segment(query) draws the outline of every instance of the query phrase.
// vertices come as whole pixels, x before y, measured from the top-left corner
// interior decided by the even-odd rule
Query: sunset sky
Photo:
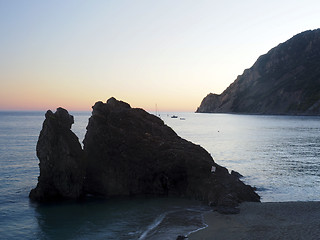
[[[134,107],[140,107],[150,111],[154,111],[156,103],[159,111],[195,111],[201,101],[209,92],[220,93],[234,81],[247,68],[251,67],[258,57],[282,42],[303,31],[320,28],[320,0],[270,0],[266,1],[248,0],[202,1],[176,0],[132,0],[128,1],[120,0],[65,0],[61,1],[29,0],[0,0],[0,110],[39,110],[54,109],[60,106],[72,110],[91,110],[91,106],[97,101],[105,101],[112,96],[127,102]]]

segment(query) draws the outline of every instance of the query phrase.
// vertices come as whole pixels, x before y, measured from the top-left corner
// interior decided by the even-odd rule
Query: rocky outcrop
[[[86,192],[94,195],[113,196],[131,196],[144,194],[188,197],[208,201],[218,205],[230,201],[234,203],[245,201],[259,201],[259,197],[250,186],[245,185],[237,178],[228,173],[227,169],[216,164],[208,152],[201,147],[181,138],[159,118],[141,109],[131,108],[129,104],[110,98],[107,103],[97,102],[93,107],[93,111],[87,128],[87,132],[84,141],[84,150],[88,163],[86,179]]]
[[[85,175],[85,167],[84,163],[83,152],[77,136],[70,130],[71,126],[74,122],[73,118],[64,108],[58,108],[55,113],[49,110],[45,115],[46,119],[45,120],[37,143],[36,152],[39,159],[40,175],[38,179],[38,183],[35,189],[31,190],[30,194],[30,198],[37,201],[52,201],[62,199],[78,199],[84,194],[83,189],[83,183]]]
[[[83,152],[86,164],[82,164],[82,151],[75,135],[70,131],[70,127],[61,129],[57,115],[61,110],[54,114],[48,112],[39,139],[37,147],[37,154],[40,160],[40,176],[37,188],[31,192],[30,197],[36,199],[55,197],[77,198],[85,194],[108,197],[123,196],[151,195],[160,196],[175,196],[184,197],[207,201],[213,205],[234,206],[243,201],[259,201],[259,196],[254,192],[253,188],[240,181],[238,176],[230,174],[227,169],[216,164],[208,152],[201,147],[181,138],[159,118],[139,108],[132,108],[127,103],[111,98],[106,103],[98,102],[93,106],[93,111],[88,123]],[[69,115],[65,115],[64,119],[67,119]]]
[[[246,70],[220,95],[209,93],[203,100],[196,112],[219,113],[239,113],[262,114],[280,114],[303,115],[320,115],[320,29],[303,32],[293,37],[287,41],[270,50],[267,54],[260,56],[251,68]]]

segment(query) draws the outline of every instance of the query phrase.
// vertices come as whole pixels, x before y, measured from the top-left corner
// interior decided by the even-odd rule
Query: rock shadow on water
[[[173,198],[141,198],[127,199],[122,198],[105,200],[96,198],[81,202],[77,202],[73,201],[57,203],[46,203],[36,204],[35,210],[39,228],[39,238],[46,239],[121,239],[174,239],[181,234],[187,235],[190,231],[195,230],[203,226],[202,217],[202,213],[208,211],[208,206],[201,204],[197,201]]]

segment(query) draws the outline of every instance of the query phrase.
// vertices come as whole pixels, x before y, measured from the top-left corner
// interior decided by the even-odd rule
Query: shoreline
[[[245,202],[240,205],[240,213],[233,215],[225,215],[211,211],[204,214],[204,222],[207,226],[207,227],[191,233],[187,236],[189,240],[211,240],[228,239],[228,240],[237,239],[318,239],[320,235],[320,201],[302,202],[298,201],[296,202],[266,202],[262,203],[250,202]]]

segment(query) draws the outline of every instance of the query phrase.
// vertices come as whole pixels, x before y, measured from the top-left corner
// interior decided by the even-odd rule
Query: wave
[[[166,212],[162,214],[157,217],[147,228],[142,234],[139,238],[139,240],[144,240],[148,234],[158,226],[160,225],[160,224],[163,220],[167,214],[167,212]]]

